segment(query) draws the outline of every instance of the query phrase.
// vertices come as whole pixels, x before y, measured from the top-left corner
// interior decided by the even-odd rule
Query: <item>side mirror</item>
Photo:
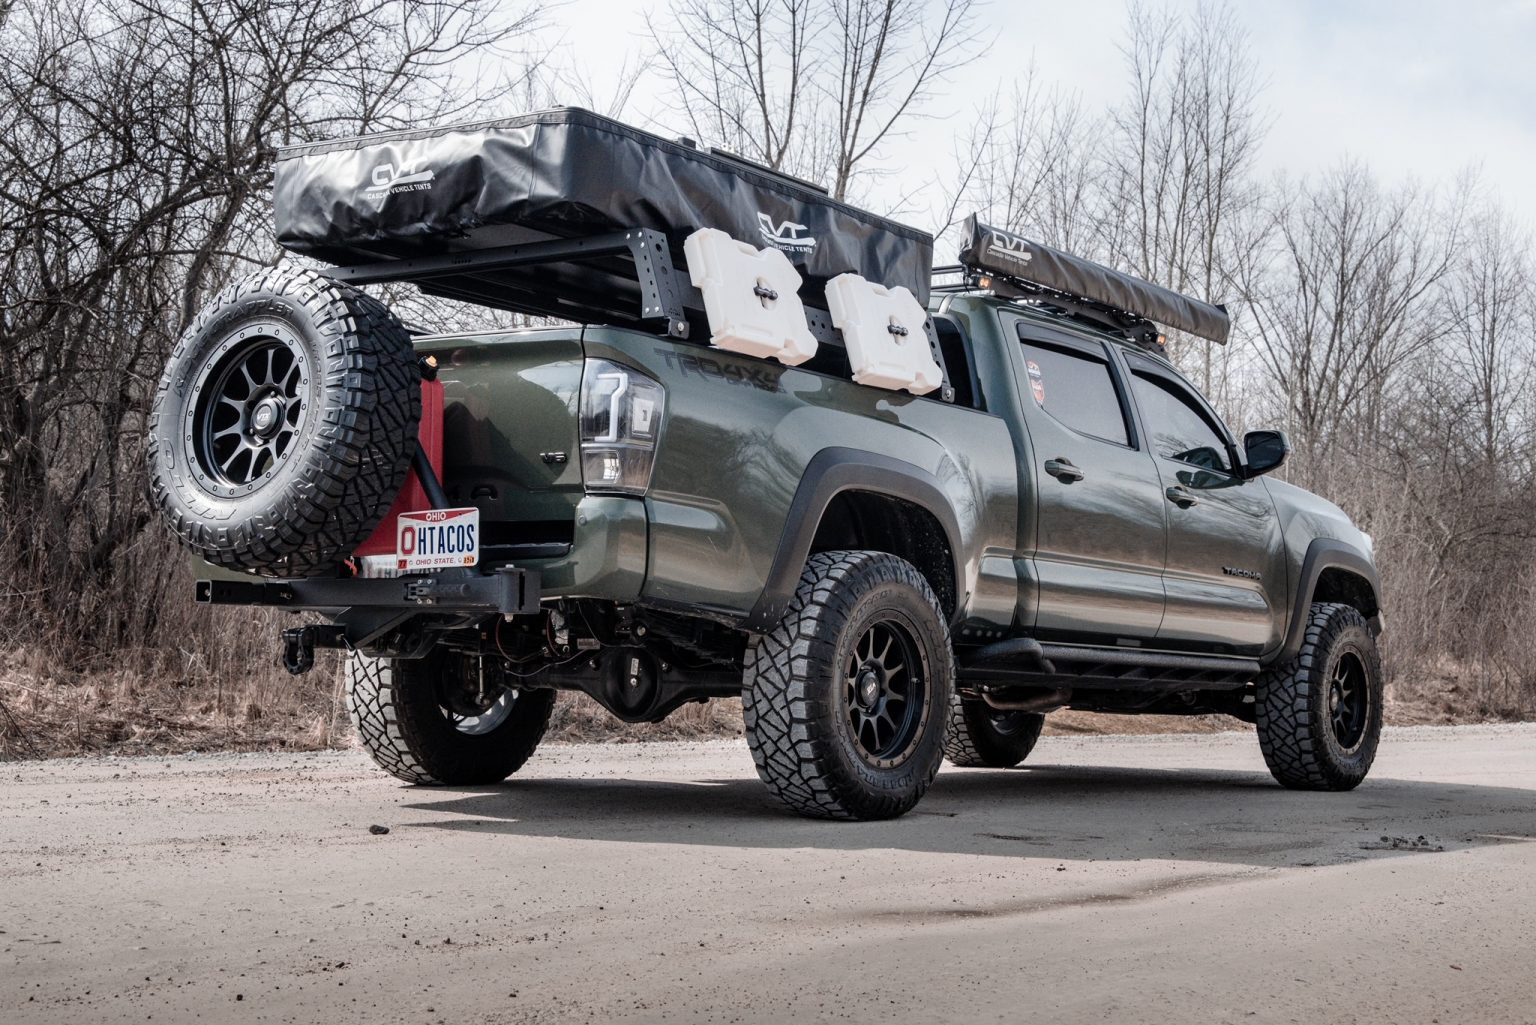
[[[1285,432],[1272,430],[1249,431],[1244,437],[1246,471],[1244,476],[1251,478],[1267,473],[1281,466],[1293,449]]]

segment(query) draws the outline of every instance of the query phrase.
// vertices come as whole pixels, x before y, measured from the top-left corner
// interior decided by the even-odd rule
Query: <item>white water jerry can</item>
[[[803,279],[782,251],[775,249],[760,250],[717,229],[704,228],[686,238],[684,248],[692,283],[701,290],[711,331],[710,344],[723,350],[777,360],[788,365],[799,365],[814,356],[818,345],[810,330],[798,292]]]
[[[845,273],[832,278],[825,291],[833,324],[840,329],[849,355],[853,380],[861,384],[924,395],[942,386],[943,374],[932,354],[926,329],[927,312],[906,287],[886,288],[852,273]]]

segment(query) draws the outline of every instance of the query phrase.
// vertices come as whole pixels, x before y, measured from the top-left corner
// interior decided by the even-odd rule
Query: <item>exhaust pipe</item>
[[[1058,688],[1024,698],[1010,699],[1001,696],[994,692],[985,690],[981,691],[982,698],[989,707],[997,711],[1043,713],[1054,711],[1066,706],[1071,700],[1073,693],[1071,688]]]

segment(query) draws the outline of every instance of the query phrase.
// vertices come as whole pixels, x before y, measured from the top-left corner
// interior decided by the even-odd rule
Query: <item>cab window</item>
[[[1098,358],[1089,352],[1063,346],[1059,347],[1025,339],[1022,343],[1025,375],[1026,402],[1033,401],[1059,422],[1081,434],[1122,445],[1129,445],[1129,431],[1107,358]]]
[[[984,410],[986,406],[972,359],[969,339],[957,322],[947,316],[934,315],[933,322],[950,383],[954,390],[954,405]]]
[[[1149,373],[1133,367],[1132,388],[1142,415],[1142,424],[1150,445],[1157,455],[1207,470],[1229,474],[1233,472],[1225,440],[1209,421],[1197,401],[1183,387],[1166,377]]]

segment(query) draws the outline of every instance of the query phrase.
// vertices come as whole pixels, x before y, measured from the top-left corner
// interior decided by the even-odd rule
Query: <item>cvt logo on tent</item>
[[[806,230],[806,225],[791,222],[787,219],[776,224],[770,215],[758,211],[757,217],[760,223],[759,231],[764,240],[776,248],[797,252],[808,253],[818,244],[816,238],[800,234]]]
[[[372,184],[363,190],[364,194],[371,197],[378,198],[401,192],[431,190],[435,172],[431,170],[417,170],[416,162],[402,161],[398,164],[386,163],[375,166],[371,173]]]
[[[994,229],[989,232],[989,247],[1000,256],[1022,266],[1030,262],[1033,254],[1028,241],[1021,237],[1008,234]]]

